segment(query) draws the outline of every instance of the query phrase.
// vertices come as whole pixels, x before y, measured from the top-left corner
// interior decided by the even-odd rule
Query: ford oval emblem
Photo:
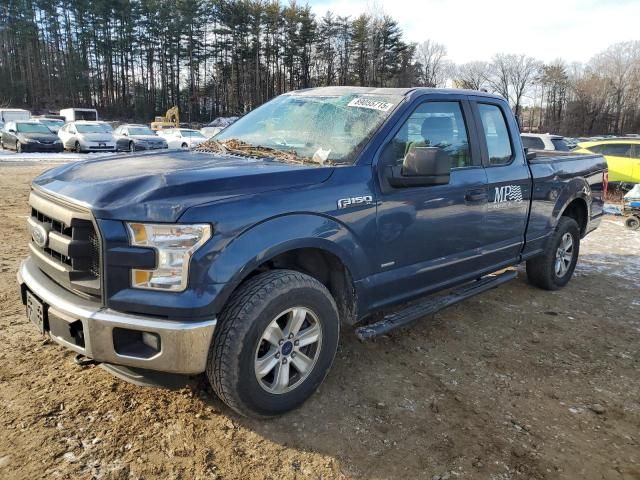
[[[46,229],[41,225],[32,225],[31,231],[32,237],[34,241],[38,246],[42,248],[46,247],[48,240],[48,233]]]

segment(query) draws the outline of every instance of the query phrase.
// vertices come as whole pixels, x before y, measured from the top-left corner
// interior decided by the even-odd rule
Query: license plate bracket
[[[27,289],[26,296],[26,311],[28,319],[36,326],[41,334],[44,335],[46,330],[45,323],[46,305],[42,302],[30,292]]]

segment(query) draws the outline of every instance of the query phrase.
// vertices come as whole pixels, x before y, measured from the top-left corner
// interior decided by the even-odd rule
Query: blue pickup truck
[[[565,286],[574,272],[581,239],[597,227],[603,213],[603,183],[607,165],[602,155],[533,156],[522,147],[517,120],[502,97],[466,90],[329,87],[292,92],[278,97],[245,116],[195,150],[126,155],[68,164],[45,172],[33,181],[29,202],[30,256],[19,266],[18,279],[28,318],[53,340],[124,377],[140,381],[158,374],[206,374],[213,389],[234,411],[263,418],[284,413],[302,404],[324,380],[335,357],[341,328],[353,326],[361,340],[373,338],[413,322],[426,315],[514,278],[513,266],[525,262],[529,283],[550,291]]]

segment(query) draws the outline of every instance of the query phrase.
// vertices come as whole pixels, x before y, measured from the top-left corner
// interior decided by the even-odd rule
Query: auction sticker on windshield
[[[354,99],[348,103],[348,107],[366,108],[387,112],[392,108],[394,104],[386,102],[373,100],[362,97]]]

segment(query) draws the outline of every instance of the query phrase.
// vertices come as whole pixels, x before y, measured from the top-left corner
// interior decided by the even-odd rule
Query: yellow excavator
[[[179,128],[179,110],[177,106],[168,109],[164,116],[156,116],[154,121],[151,124],[151,129],[155,131],[164,129],[169,128]]]

